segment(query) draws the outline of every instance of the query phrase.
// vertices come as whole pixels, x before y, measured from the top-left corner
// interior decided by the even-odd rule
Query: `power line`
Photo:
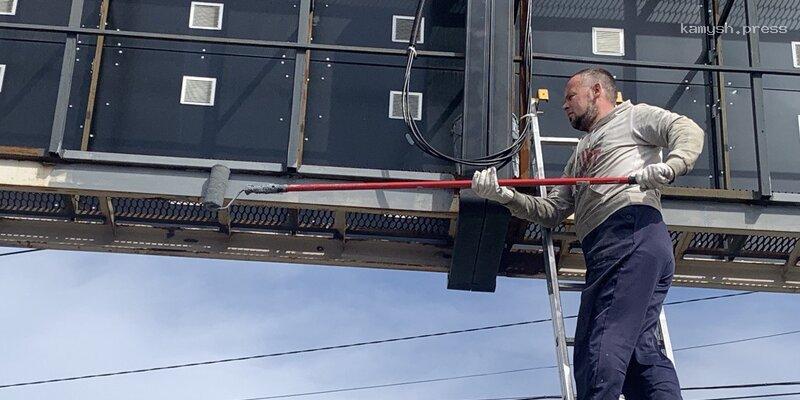
[[[762,336],[739,339],[729,341],[714,343],[699,345],[691,346],[680,348],[675,349],[672,351],[680,351],[700,348],[711,347],[729,344],[736,343],[751,341],[780,336],[789,335],[800,333],[800,330],[794,330],[790,331],[767,335]]]
[[[544,366],[519,369],[449,377],[381,384],[316,391],[258,397],[245,398],[239,400],[268,400],[279,399],[336,393],[382,388],[404,386],[410,385],[454,380],[507,374],[514,373],[557,368],[554,364],[550,366]],[[724,385],[681,388],[682,391],[709,390],[734,389],[762,387],[800,385],[800,381],[787,381],[783,382],[753,383],[746,384]],[[561,396],[539,396],[537,397],[513,397],[478,399],[479,400],[506,400],[551,399],[549,398],[561,399]],[[723,400],[721,399],[704,399],[707,400]]]
[[[0,385],[0,389],[80,380],[142,373],[217,364],[259,359],[324,351],[404,341],[474,332],[542,323],[551,321],[551,317],[542,319],[464,329],[378,340],[366,341],[347,344],[289,351],[214,360],[138,369],[86,375],[16,383]],[[731,294],[705,297],[665,303],[665,305],[672,305],[725,298],[750,294],[756,292],[745,292]],[[564,318],[576,318],[575,314]]]
[[[246,398],[241,400],[261,400],[278,399],[316,395],[357,391],[371,389],[393,387],[455,380],[515,373],[555,368],[555,366],[544,366],[540,367],[535,367],[493,372],[465,375],[420,380],[397,382],[391,383],[333,389],[317,391],[257,397]]]
[[[703,386],[682,388],[681,390],[687,391],[702,390],[709,390],[730,389],[751,388],[760,387],[783,386],[793,386],[800,385],[800,381],[785,381],[781,382],[756,383],[742,384],[727,385],[711,386]]]
[[[6,256],[22,254],[27,253],[35,252],[40,251],[45,249],[29,249],[27,250],[14,251],[5,253],[0,253],[0,256]]]

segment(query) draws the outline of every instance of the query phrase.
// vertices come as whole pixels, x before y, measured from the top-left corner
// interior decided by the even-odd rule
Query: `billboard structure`
[[[320,264],[448,272],[452,288],[493,291],[496,276],[540,277],[543,269],[540,226],[504,219],[501,210],[446,189],[300,193],[248,196],[225,211],[209,211],[199,205],[212,165],[223,164],[232,170],[227,199],[247,185],[408,179],[433,180],[469,175],[471,170],[427,155],[415,147],[403,121],[401,92],[416,1],[322,0],[251,0],[194,2],[186,0],[15,0],[0,2],[0,244],[8,246]],[[569,75],[589,64],[605,66],[618,78],[623,98],[660,106],[691,117],[706,130],[706,147],[694,171],[664,193],[664,215],[672,234],[677,263],[676,285],[791,292],[800,292],[800,170],[796,155],[800,150],[800,18],[791,7],[779,2],[689,0],[676,2],[455,0],[432,2],[423,12],[409,96],[410,113],[431,145],[450,156],[479,157],[513,142],[513,114],[518,112],[522,85],[545,89],[553,101],[539,104],[541,129],[545,136],[562,138],[567,146],[578,135],[559,111],[563,88]],[[582,278],[584,264],[569,220],[556,231],[559,271],[564,278]],[[520,25],[533,29],[533,75],[520,76]],[[548,149],[543,159],[548,176],[558,176],[571,150],[566,146]],[[505,176],[528,176],[532,160],[524,149],[516,165],[502,169]]]

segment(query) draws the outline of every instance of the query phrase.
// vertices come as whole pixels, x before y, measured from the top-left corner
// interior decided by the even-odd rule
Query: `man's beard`
[[[596,105],[592,102],[587,108],[586,112],[581,115],[576,115],[574,119],[570,122],[573,128],[582,131],[588,132],[595,120],[598,113]]]

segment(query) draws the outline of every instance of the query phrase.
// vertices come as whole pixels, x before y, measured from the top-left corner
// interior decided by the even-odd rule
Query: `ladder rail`
[[[552,321],[556,345],[556,351],[562,395],[564,400],[576,400],[575,389],[573,374],[568,352],[566,332],[560,295],[560,290],[558,282],[557,269],[551,230],[543,227],[542,232],[542,245],[545,261],[546,280]],[[537,101],[532,97],[529,111],[532,115],[530,122],[531,135],[535,172],[537,178],[544,178],[544,163],[542,157],[542,138],[539,131]],[[543,197],[547,195],[547,187],[540,187],[540,192]]]

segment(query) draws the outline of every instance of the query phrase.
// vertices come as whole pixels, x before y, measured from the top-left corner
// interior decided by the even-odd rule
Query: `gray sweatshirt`
[[[687,117],[647,104],[632,104],[629,100],[617,106],[607,115],[595,123],[591,131],[582,137],[564,171],[564,177],[597,177],[630,176],[646,165],[662,162],[661,148],[670,149],[665,163],[673,169],[676,176],[684,175],[692,169],[703,147],[704,132],[697,124]],[[574,212],[576,234],[580,240],[616,211],[628,205],[643,204],[661,209],[660,194],[659,190],[648,190],[644,192],[636,185],[579,185],[575,186],[556,186],[544,197],[536,197],[514,191],[514,198],[506,205],[514,216],[553,228]]]

